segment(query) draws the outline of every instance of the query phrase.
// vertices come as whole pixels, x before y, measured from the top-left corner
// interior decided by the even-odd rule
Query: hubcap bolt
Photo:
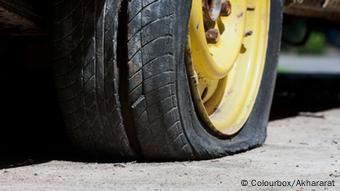
[[[221,11],[220,15],[223,16],[229,16],[231,14],[232,8],[231,4],[229,0],[222,0]]]
[[[206,31],[206,38],[208,43],[215,43],[213,44],[217,43],[219,35],[219,33],[217,29],[213,28]]]

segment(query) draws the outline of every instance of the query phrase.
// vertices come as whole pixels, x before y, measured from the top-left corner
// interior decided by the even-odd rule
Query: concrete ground
[[[29,164],[34,161],[28,161],[26,166],[23,162],[21,167],[10,168],[10,165],[0,170],[0,190],[57,190],[64,191],[68,190],[75,191],[100,190],[207,190],[328,190],[340,190],[340,108],[326,111],[311,113],[301,113],[296,116],[270,122],[268,133],[268,138],[264,146],[247,152],[236,155],[214,160],[195,162],[153,163],[109,163],[101,164],[51,160],[37,164]],[[250,185],[255,184],[271,184],[263,181],[274,181],[275,185],[286,184],[290,181],[293,186],[262,187]],[[321,180],[329,186],[312,186],[313,181],[318,181],[313,184],[320,184]]]

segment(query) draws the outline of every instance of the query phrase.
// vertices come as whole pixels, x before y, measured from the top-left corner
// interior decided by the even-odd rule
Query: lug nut
[[[222,0],[221,11],[220,15],[223,16],[229,16],[231,14],[232,8],[231,4],[229,0]]]
[[[208,43],[215,43],[213,44],[217,43],[219,35],[219,33],[217,29],[213,28],[206,31],[206,38]]]
[[[210,29],[215,27],[216,23],[215,21],[211,20],[209,16],[207,16],[205,15],[209,13],[203,13],[204,17],[203,18],[204,24],[204,28],[206,29]]]

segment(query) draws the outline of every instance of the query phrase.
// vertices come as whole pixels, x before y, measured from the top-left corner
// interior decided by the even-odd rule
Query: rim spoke
[[[199,91],[199,94],[202,100],[203,100],[206,95],[208,86],[208,84],[206,80],[207,79],[201,78],[203,77],[198,77],[197,82],[198,80],[198,84],[197,87]]]

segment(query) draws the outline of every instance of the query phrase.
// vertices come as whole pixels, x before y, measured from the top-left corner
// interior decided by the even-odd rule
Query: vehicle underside
[[[50,4],[51,1],[41,0],[0,0],[0,29],[1,33],[6,34],[10,34],[16,36],[35,36],[46,35],[48,32],[48,26],[51,15],[49,10],[51,9]],[[315,18],[319,18],[328,20],[334,22],[340,22],[340,0],[286,0],[284,3],[284,14],[300,17]]]

